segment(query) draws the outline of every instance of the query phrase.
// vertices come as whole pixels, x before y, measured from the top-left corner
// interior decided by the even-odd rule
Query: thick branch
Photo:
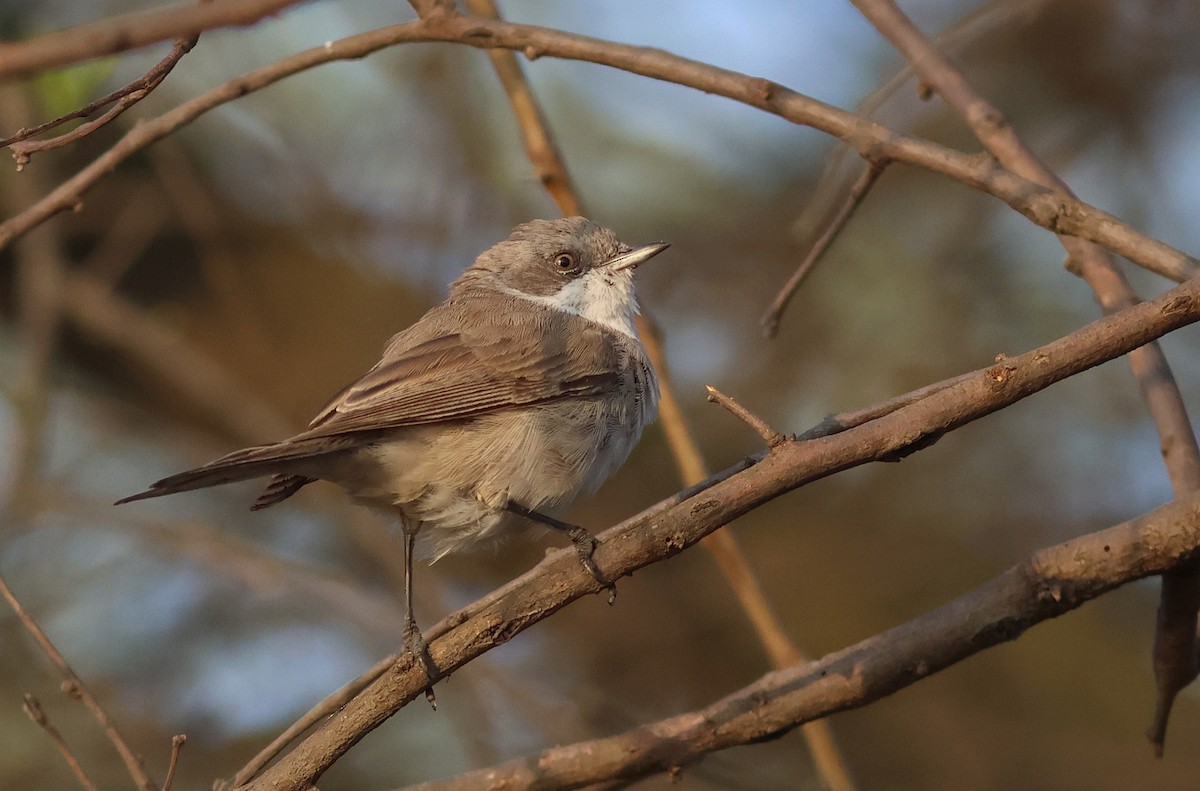
[[[771,673],[704,709],[644,725],[621,735],[552,748],[539,754],[443,780],[411,786],[404,791],[464,791],[548,789],[572,789],[615,778],[627,780],[683,767],[714,751],[769,739],[814,719],[861,706],[895,692],[996,644],[1016,639],[1033,625],[1067,612],[1123,584],[1165,571],[1200,553],[1200,493],[1135,519],[1037,552],[1026,561],[964,595],[924,615],[815,662]]]
[[[626,521],[602,534],[595,561],[614,579],[674,555],[757,506],[799,486],[867,462],[884,459],[1007,406],[1058,381],[1120,355],[1184,325],[1200,320],[1200,280],[1186,282],[1156,299],[1098,320],[1059,340],[1014,358],[1004,358],[969,378],[867,424],[819,440],[783,443],[752,467],[727,478],[687,500]],[[449,673],[582,596],[601,591],[601,585],[581,570],[572,549],[553,554],[536,568],[508,585],[481,608],[429,644],[434,663]],[[399,662],[245,789],[305,789],[357,742],[426,688],[425,676],[406,656]]]

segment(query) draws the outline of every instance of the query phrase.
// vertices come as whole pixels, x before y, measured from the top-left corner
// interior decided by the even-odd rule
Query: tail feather
[[[285,500],[316,479],[301,475],[289,475],[277,474],[257,499],[251,506],[252,511],[260,510],[271,506]]]
[[[297,463],[342,450],[361,444],[361,439],[350,437],[326,437],[298,440],[291,439],[277,443],[238,450],[200,467],[169,476],[153,483],[148,490],[117,500],[115,504],[120,504],[275,474],[295,478],[305,477],[304,483],[311,482],[312,478],[295,475]],[[277,498],[258,507],[265,507],[291,495],[304,484],[289,479],[288,485],[273,492],[274,485],[262,496]]]

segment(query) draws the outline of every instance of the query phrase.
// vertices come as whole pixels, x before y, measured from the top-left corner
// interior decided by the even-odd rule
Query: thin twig
[[[78,700],[89,710],[119,754],[136,786],[142,791],[158,791],[158,787],[151,779],[145,769],[141,757],[131,749],[98,701],[84,682],[71,668],[41,628],[27,612],[8,586],[2,575],[0,575],[0,596],[5,599],[21,623],[64,679],[62,687],[68,696]]]
[[[173,781],[181,751],[187,739],[186,734],[177,734],[172,739],[171,751],[165,779],[162,787],[162,791],[171,791]]]
[[[1000,110],[981,97],[949,59],[937,50],[892,0],[850,0],[909,61],[918,77],[933,89],[966,121],[975,135],[1002,164],[1031,181],[1073,197],[1069,187],[1023,143]],[[1163,579],[1153,652],[1157,692],[1154,718],[1148,734],[1155,753],[1161,757],[1172,700],[1200,671],[1200,655],[1197,650],[1197,628],[1200,611],[1200,563],[1173,570]],[[1200,450],[1182,397],[1160,345],[1150,344],[1129,354],[1130,367],[1160,439],[1168,475],[1177,498],[1200,487]],[[1139,299],[1110,253],[1087,240],[1060,234],[1059,238],[1068,254],[1069,268],[1088,283],[1105,312],[1137,304]]]
[[[995,33],[1003,26],[1015,27],[1014,21],[1024,26],[1032,25],[1044,10],[1053,4],[1055,0],[992,0],[957,20],[953,25],[939,33],[933,43],[942,51],[952,55],[966,50]],[[912,66],[906,61],[897,71],[855,106],[854,111],[865,118],[878,118],[882,108],[913,76]],[[830,194],[829,202],[842,191],[841,180],[837,176],[846,157],[855,153],[849,145],[837,145],[826,159],[821,175],[808,206],[825,204],[824,194]]]
[[[89,778],[79,762],[69,748],[61,734],[50,722],[39,700],[31,694],[26,693],[24,697],[23,711],[47,734],[82,787],[87,791],[97,791],[96,787]]]
[[[771,450],[788,441],[788,437],[774,428],[762,418],[751,411],[735,399],[725,394],[711,385],[706,385],[709,402],[718,404],[745,423],[761,437]]]
[[[198,33],[190,37],[176,40],[169,54],[138,79],[107,95],[77,110],[29,129],[22,129],[12,136],[0,141],[0,147],[11,147],[17,170],[22,171],[34,153],[63,146],[76,141],[94,132],[110,122],[151,93],[166,77],[183,56],[190,52],[198,40]],[[44,140],[29,142],[29,138],[78,118],[86,118],[99,109],[111,104],[115,105],[99,117],[85,123],[66,133]],[[200,0],[203,4],[212,0]]]
[[[783,312],[802,283],[846,225],[890,162],[886,159],[869,159],[866,163],[865,170],[852,186],[846,199],[814,242],[808,253],[777,295],[760,321],[765,337],[770,338],[776,337]]]

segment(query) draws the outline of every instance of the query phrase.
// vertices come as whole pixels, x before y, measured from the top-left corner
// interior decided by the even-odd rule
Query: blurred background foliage
[[[177,788],[202,788],[232,772],[308,706],[400,645],[399,548],[386,523],[322,484],[267,512],[248,513],[257,488],[243,484],[114,509],[108,504],[156,478],[301,426],[338,388],[372,363],[385,340],[443,297],[446,283],[516,222],[555,211],[533,176],[485,54],[462,46],[413,45],[310,71],[212,112],[102,180],[78,213],[54,219],[0,256],[0,569],[161,778],[173,733],[189,735]],[[755,436],[704,398],[703,383],[715,384],[785,430],[800,431],[831,412],[863,406],[1056,338],[1098,315],[1087,288],[1064,271],[1057,241],[995,201],[931,174],[893,166],[794,302],[775,341],[762,339],[757,321],[855,168],[822,174],[836,141],[725,100],[587,64],[542,59],[525,65],[593,216],[631,242],[668,239],[674,247],[641,273],[642,300],[661,327],[682,400],[713,470],[758,449]],[[783,497],[732,525],[795,641],[813,656],[838,649],[928,610],[1049,544],[1132,517],[1171,498],[1154,434],[1124,363],[1110,363],[960,431],[900,464],[857,469]],[[831,719],[863,788],[1189,789],[1200,776],[1200,707],[1193,689],[1178,701],[1165,760],[1155,761],[1143,736],[1154,698],[1149,658],[1157,584],[1131,586],[867,708]],[[616,608],[590,598],[474,663],[439,688],[439,711],[413,704],[367,739],[322,780],[322,789],[389,788],[620,730],[702,705],[756,678],[769,664],[707,554],[696,550],[623,581]],[[904,4],[926,31],[948,31],[957,62],[1083,198],[1184,250],[1200,249],[1200,7],[1189,0],[1031,0],[989,3],[924,0]],[[670,51],[774,80],[841,107],[853,107],[896,74],[903,63],[846,2],[506,2],[508,17]],[[393,3],[326,2],[300,6],[248,29],[210,32],[150,98],[104,132],[0,174],[0,200],[8,217],[100,154],[131,123],[286,54],[410,15]],[[47,738],[20,713],[20,694],[34,692],[103,787],[125,787],[119,761],[9,613],[0,613],[0,789],[73,789]],[[44,75],[0,91],[0,133],[48,118],[135,77],[165,53],[165,45]],[[548,536],[418,569],[418,616],[425,625],[529,568],[555,539]],[[714,756],[682,774],[687,788],[818,788],[799,734]],[[680,485],[657,427],[602,494],[576,506],[572,518],[598,530],[674,492]],[[140,6],[131,0],[0,4],[3,35],[17,39]],[[881,122],[971,151],[979,148],[939,102],[921,103],[910,80],[881,101]],[[1189,404],[1200,394],[1195,329],[1164,342]],[[1131,272],[1143,296],[1166,284]]]

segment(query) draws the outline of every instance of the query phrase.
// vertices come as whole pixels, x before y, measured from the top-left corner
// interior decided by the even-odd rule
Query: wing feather
[[[444,303],[407,331],[392,339],[382,360],[366,374],[337,395],[298,438],[308,438],[458,420],[516,406],[537,404],[571,396],[600,395],[619,386],[617,352],[602,328],[577,320],[569,329],[570,316],[530,301],[492,292],[485,303],[473,302],[483,296],[466,297]],[[568,347],[568,328],[572,334]]]

